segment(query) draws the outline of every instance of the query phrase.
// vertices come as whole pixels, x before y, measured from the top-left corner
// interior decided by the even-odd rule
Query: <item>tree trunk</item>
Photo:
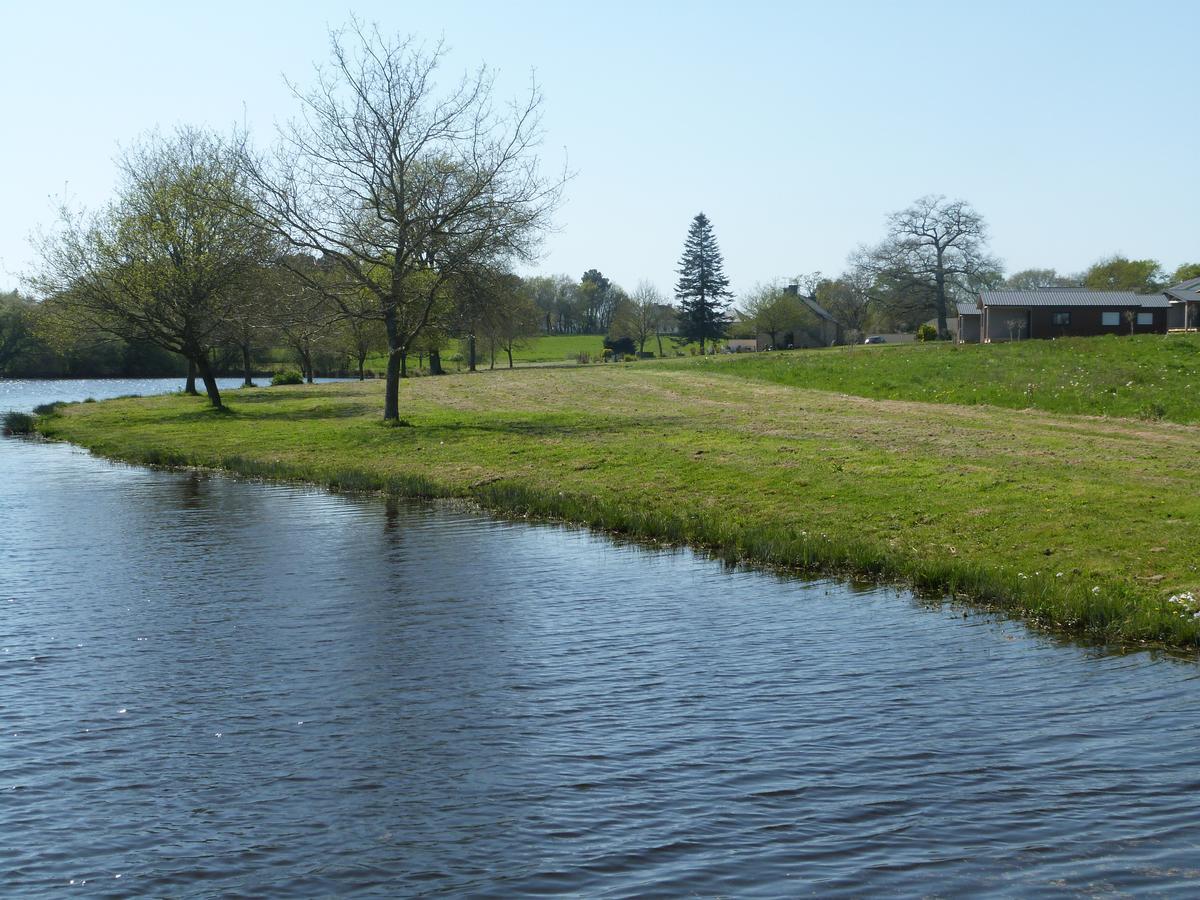
[[[514,368],[513,359],[513,351],[511,345],[505,348],[507,353],[508,361],[508,368]]]
[[[398,393],[400,377],[401,360],[398,352],[389,352],[385,380],[385,404],[384,421],[395,421],[399,420],[398,405]]]
[[[468,368],[469,372],[476,372],[476,339],[474,334],[470,334],[468,337],[468,360],[469,364]]]
[[[204,384],[208,398],[213,407],[219,409],[223,407],[217,383],[206,354],[203,354],[196,362],[196,366]]]
[[[254,383],[252,377],[250,347],[244,343],[241,347],[244,379],[244,387],[254,387]]]
[[[187,377],[184,390],[185,394],[195,396],[199,395],[196,384],[197,372],[197,368],[195,360],[188,358],[188,368]]]
[[[430,350],[430,375],[443,375],[444,373],[440,360],[440,350]]]
[[[403,350],[399,352],[400,360],[400,378],[408,378],[407,367],[407,350]]]
[[[365,356],[358,356],[358,379],[361,381],[365,381]]]
[[[664,354],[662,344],[662,336],[660,333],[656,333],[656,338],[658,346],[658,352],[659,358],[664,358]]]
[[[949,338],[949,332],[947,320],[947,305],[945,285],[945,274],[942,267],[942,255],[939,251],[935,278],[936,282],[936,302],[938,322],[938,340],[944,340]]]

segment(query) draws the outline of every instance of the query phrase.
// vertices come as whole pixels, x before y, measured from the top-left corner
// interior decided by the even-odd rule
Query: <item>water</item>
[[[923,606],[905,593],[731,571],[688,552],[652,552],[565,528],[508,524],[466,511],[111,465],[68,446],[0,440],[0,895],[296,896],[569,894],[591,896],[1061,895],[1189,893],[1199,875],[1193,793],[1200,785],[1195,728],[1200,706],[1196,664],[1144,653],[1121,656],[1040,636],[996,617]]]

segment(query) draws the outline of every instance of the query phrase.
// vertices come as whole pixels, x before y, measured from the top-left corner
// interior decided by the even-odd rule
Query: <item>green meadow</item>
[[[1079,367],[1057,347],[867,348],[735,358],[518,370],[406,380],[400,389],[407,428],[381,424],[382,383],[370,382],[229,391],[229,413],[212,412],[203,399],[172,396],[65,406],[38,421],[41,432],[129,462],[203,468],[403,496],[461,498],[506,515],[568,521],[649,541],[697,546],[731,562],[905,584],[932,597],[952,597],[1009,612],[1034,624],[1114,642],[1196,646],[1199,630],[1193,601],[1170,599],[1200,589],[1196,550],[1200,542],[1200,430],[1173,422],[1018,409],[1017,379],[995,377],[985,388],[1010,403],[957,402],[932,384],[871,386],[878,373],[992,371],[989,353],[1032,362],[1040,350],[1044,372]],[[1125,352],[1124,371],[1149,372],[1196,351],[1148,341],[1099,342],[1104,361]],[[1089,377],[1098,387],[1090,403],[1080,390],[1077,411],[1103,412],[1119,401],[1136,410],[1135,398],[1103,396],[1113,377],[1099,365]],[[1170,405],[1166,416],[1191,421],[1188,407]],[[1153,396],[1168,401],[1173,393],[1160,384]]]
[[[1189,424],[1200,423],[1200,334],[1074,338],[985,345],[957,345],[945,343],[840,347],[821,350],[736,355],[695,361],[725,374],[783,385],[841,392],[866,397],[976,406],[985,404],[1015,409],[1036,409],[1062,413],[1160,420]],[[691,359],[675,365],[693,364]]]

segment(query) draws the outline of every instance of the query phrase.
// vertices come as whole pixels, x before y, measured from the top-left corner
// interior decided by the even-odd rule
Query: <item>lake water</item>
[[[1141,653],[1122,656],[1037,635],[996,617],[922,605],[906,593],[729,570],[696,554],[627,547],[575,529],[505,523],[473,512],[109,464],[65,445],[0,439],[0,895],[298,896],[570,894],[588,896],[1087,895],[1190,894],[1200,876],[1200,820],[1190,802],[1200,783],[1200,671],[1194,662]],[[57,398],[61,383],[24,385],[22,406]],[[127,383],[92,383],[84,397],[132,392]]]

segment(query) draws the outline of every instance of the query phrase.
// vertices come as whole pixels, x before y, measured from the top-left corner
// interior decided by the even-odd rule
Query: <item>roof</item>
[[[1164,294],[1168,297],[1169,301],[1181,302],[1186,301],[1196,302],[1200,301],[1200,278],[1196,278],[1181,283],[1165,289]]]
[[[974,315],[980,315],[980,311],[976,303],[960,301],[956,303],[957,312],[960,317]]]
[[[800,296],[801,301],[812,311],[819,317],[831,322],[836,323],[832,315],[822,308],[816,301],[804,296]]]
[[[1170,304],[1164,295],[1141,295],[1127,291],[1109,291],[1080,288],[1047,288],[1035,290],[1014,290],[984,291],[979,294],[984,306],[1035,307],[1120,307],[1165,308]]]

